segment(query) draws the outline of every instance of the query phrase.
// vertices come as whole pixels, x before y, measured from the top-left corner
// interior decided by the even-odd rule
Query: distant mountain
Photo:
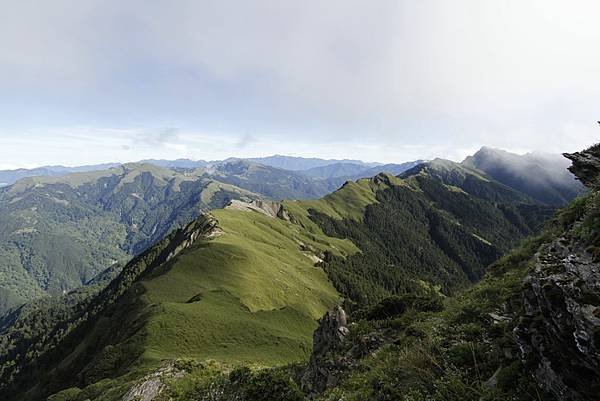
[[[90,165],[74,167],[56,166],[46,166],[30,169],[0,170],[0,187],[10,185],[22,178],[37,176],[61,176],[72,173],[93,171],[98,170],[105,170],[120,165],[116,163],[105,163],[107,164]]]
[[[313,177],[324,179],[328,179],[340,177],[353,177],[358,175],[362,175],[365,171],[370,171],[369,167],[361,164],[345,163],[340,162],[312,168],[300,171],[304,174]],[[373,174],[372,176],[377,174]]]
[[[310,169],[339,163],[348,164],[354,164],[367,167],[375,167],[381,163],[368,163],[358,160],[353,160],[345,159],[341,160],[331,159],[307,158],[290,156],[274,155],[274,156],[255,158],[247,158],[247,160],[264,165],[292,171],[301,171]]]
[[[173,160],[159,159],[148,159],[137,162],[150,164],[165,168],[192,169],[223,164],[243,160],[267,166],[285,170],[296,171],[306,170],[312,168],[338,163],[352,164],[361,166],[365,169],[379,165],[379,163],[367,163],[357,160],[329,160],[314,158],[307,158],[275,155],[268,157],[243,159],[239,158],[230,158],[223,161],[219,160],[209,162],[202,160],[180,159]],[[73,167],[57,166],[45,166],[37,168],[28,169],[6,170],[0,170],[0,187],[10,185],[22,178],[38,176],[62,176],[70,173],[96,171],[104,170],[119,166],[121,163],[104,163],[106,164],[90,165]]]
[[[325,179],[345,178],[349,180],[354,180],[372,177],[380,173],[386,173],[394,175],[398,175],[411,168],[419,164],[424,162],[424,160],[418,160],[399,164],[383,164],[372,167],[363,164],[345,163],[335,163],[306,170],[301,171],[303,174],[318,178]]]
[[[306,175],[302,172],[287,170],[261,164],[247,160],[234,160],[221,162],[210,165],[203,170],[207,176],[226,183],[258,193],[275,200],[290,199],[312,199],[321,197],[333,191],[343,184],[344,179],[323,179]]]
[[[417,160],[398,164],[387,164],[379,165],[363,171],[360,173],[353,176],[354,179],[365,178],[372,177],[380,173],[386,173],[394,175],[399,175],[412,168],[427,161],[423,160]]]
[[[69,167],[57,165],[58,166],[46,166],[30,169],[0,170],[0,187],[10,185],[23,178],[47,176],[50,177],[58,177],[73,173],[97,171],[101,171],[120,166],[122,163],[102,163],[104,164],[89,165]],[[174,160],[156,159],[145,159],[136,163],[144,163],[166,168],[193,169],[206,166],[208,162],[202,160],[178,159]]]
[[[147,163],[161,167],[168,168],[193,169],[207,166],[208,162],[202,160],[180,159],[173,160],[157,159],[148,159],[138,162],[141,163]]]
[[[261,198],[258,194],[207,177],[200,171],[193,173],[182,173],[148,164],[126,164],[109,170],[70,174],[60,177],[31,177],[20,180],[11,186],[0,188],[0,313],[8,308],[48,293],[58,294],[84,284],[101,271],[116,263],[122,262],[146,248],[172,230],[194,219],[203,211],[222,207],[233,199],[251,200]]]
[[[488,147],[484,147],[473,155],[468,157],[463,161],[463,165],[475,168],[484,172],[499,182],[525,193],[541,202],[551,205],[560,206],[567,203],[585,190],[584,186],[576,180],[573,174],[567,170],[570,162],[561,155],[530,153],[523,155],[519,155]]]

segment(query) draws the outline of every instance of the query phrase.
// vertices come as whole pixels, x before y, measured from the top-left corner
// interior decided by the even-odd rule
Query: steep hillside
[[[484,147],[472,156],[468,157],[463,161],[463,165],[481,170],[496,180],[506,185],[524,193],[539,201],[550,205],[559,206],[564,205],[583,192],[584,188],[567,169],[569,162],[560,155],[542,154],[531,153],[523,155],[519,155],[496,149]]]
[[[340,190],[320,200],[284,203],[292,217],[309,230],[320,230],[333,237],[350,238],[363,252],[343,260],[333,256],[328,258],[324,266],[334,284],[348,300],[359,305],[369,304],[389,295],[398,294],[419,286],[433,286],[447,293],[452,293],[467,286],[481,277],[486,266],[519,242],[523,238],[538,231],[542,224],[552,213],[553,209],[541,205],[530,198],[490,179],[478,172],[449,161],[438,160],[420,165],[398,177],[381,174],[372,179],[346,183]]]
[[[72,174],[62,177],[36,177],[26,178],[9,187],[0,189],[0,311],[47,293],[57,294],[84,284],[101,271],[138,253],[173,229],[188,222],[205,210],[221,207],[236,198],[251,200],[261,196],[239,188],[191,173],[181,173],[147,164],[130,164],[103,171]]]
[[[2,394],[19,394],[26,399],[37,399],[41,394],[72,386],[85,387],[103,378],[128,375],[90,390],[103,393],[137,378],[136,373],[157,367],[163,359],[192,358],[198,360],[215,359],[227,365],[242,363],[261,366],[270,366],[305,359],[310,351],[310,338],[319,317],[340,300],[322,269],[313,266],[316,257],[327,249],[341,257],[357,251],[349,241],[308,234],[290,222],[251,211],[221,210],[202,217],[184,229],[173,233],[125,266],[121,274],[105,289],[61,308],[57,306],[26,309],[2,333]]]

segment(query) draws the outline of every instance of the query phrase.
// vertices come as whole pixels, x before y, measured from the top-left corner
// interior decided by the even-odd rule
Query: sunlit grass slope
[[[317,224],[308,217],[310,210],[315,210],[338,220],[346,219],[352,219],[358,221],[362,220],[366,207],[371,204],[377,203],[376,196],[376,191],[388,188],[391,185],[405,185],[403,180],[389,174],[382,173],[375,177],[368,179],[361,179],[355,182],[351,181],[346,182],[340,189],[320,199],[313,200],[291,201],[284,201],[284,206],[292,215],[295,220],[308,230],[314,233],[323,233]]]
[[[254,212],[220,210],[213,213],[224,233],[216,239],[200,242],[178,257],[174,264],[141,282],[146,290],[142,299],[149,304],[156,304],[146,324],[144,361],[152,361],[182,357],[191,357],[199,360],[214,359],[228,364],[249,363],[260,365],[280,364],[305,358],[310,351],[312,335],[318,319],[340,299],[321,268],[316,267],[305,249],[321,250],[335,246],[340,253],[353,252],[353,247],[346,241],[306,234],[291,223]]]

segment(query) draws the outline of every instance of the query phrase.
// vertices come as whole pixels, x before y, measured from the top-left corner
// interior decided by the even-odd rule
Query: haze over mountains
[[[473,155],[466,158],[462,164],[484,171],[498,181],[510,186],[516,187],[543,202],[557,206],[565,203],[583,191],[583,186],[567,171],[568,161],[560,155],[533,153],[519,155],[498,149],[483,147]],[[338,178],[355,179],[371,177],[381,172],[386,172],[396,175],[424,161],[420,160],[396,164],[386,164],[374,162],[368,163],[358,160],[343,160],[295,157],[291,156],[274,155],[267,157],[242,159],[238,158],[230,158],[223,161],[211,161],[183,159],[172,160],[156,159],[148,159],[138,162],[150,164],[165,168],[188,169],[211,167],[244,160],[258,164],[296,172],[315,178],[324,179],[333,179]],[[5,170],[0,171],[0,186],[10,185],[22,178],[34,176],[62,176],[70,173],[103,170],[118,166],[118,162],[104,164],[74,167],[54,166],[47,166],[31,169]]]
[[[521,191],[544,203],[557,206],[565,204],[583,191],[585,187],[568,171],[569,161],[561,155],[530,153],[520,156],[501,150],[484,147],[472,156],[467,157],[462,163],[468,166],[473,167],[485,172],[498,181]]]
[[[139,163],[146,163],[166,168],[174,168],[191,169],[209,166],[241,160],[247,160],[255,163],[291,171],[303,171],[318,167],[330,166],[342,163],[355,166],[357,173],[382,164],[378,163],[367,163],[357,160],[336,160],[332,159],[328,160],[316,158],[308,158],[276,155],[267,157],[242,159],[238,158],[230,158],[223,161],[213,161],[209,162],[202,160],[178,159],[174,160],[156,159],[147,159],[139,161]],[[0,170],[0,185],[9,185],[15,182],[19,179],[32,176],[61,176],[69,173],[102,170],[118,166],[120,163],[106,163],[104,164],[74,167],[56,166],[45,166],[29,169],[5,170]]]

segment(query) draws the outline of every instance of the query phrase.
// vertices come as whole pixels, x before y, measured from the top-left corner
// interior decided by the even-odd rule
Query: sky
[[[517,152],[540,151],[554,153],[579,150],[600,140],[600,51],[600,3],[596,0],[376,0],[285,0],[168,0],[56,0],[50,1],[0,0],[0,169],[56,164],[69,165],[133,161],[148,158],[185,158],[210,160],[280,154],[312,157],[361,159],[368,161],[393,162],[439,157],[460,160],[485,145]]]

